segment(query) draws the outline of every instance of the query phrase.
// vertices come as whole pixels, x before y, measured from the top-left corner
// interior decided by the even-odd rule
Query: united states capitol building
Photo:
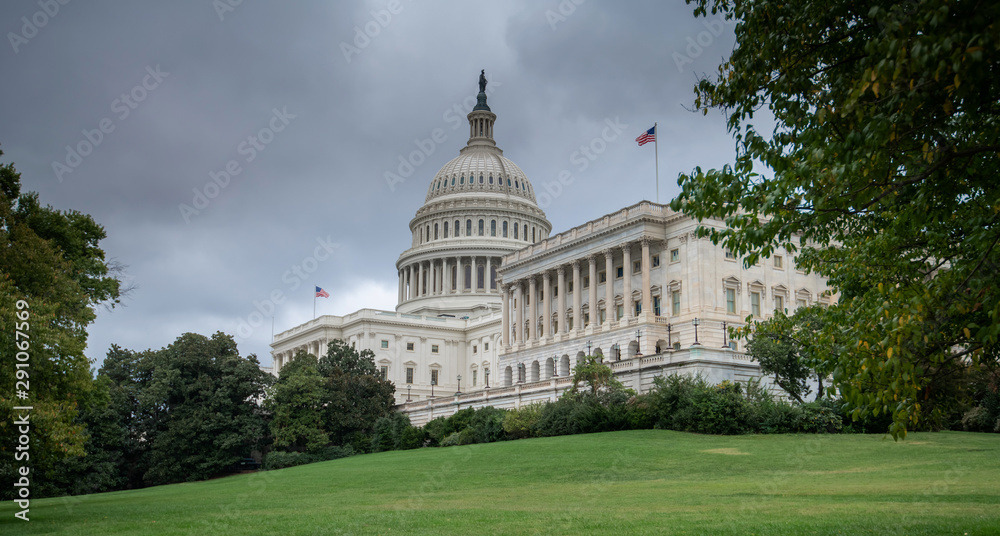
[[[536,401],[554,400],[569,386],[573,366],[586,355],[601,356],[625,385],[646,392],[657,375],[700,373],[714,383],[760,376],[759,366],[742,352],[743,341],[729,341],[725,327],[742,326],[749,315],[766,320],[772,313],[830,300],[824,278],[797,270],[794,256],[782,251],[748,268],[728,250],[696,235],[698,222],[661,204],[643,201],[555,234],[525,174],[494,142],[495,115],[489,108],[482,78],[476,107],[469,113],[468,144],[430,180],[425,200],[410,223],[411,245],[397,258],[398,302],[395,311],[365,309],[343,316],[325,315],[275,335],[271,346],[275,374],[300,350],[322,356],[328,342],[339,338],[360,349],[372,350],[379,371],[395,384],[398,407],[417,425],[466,407],[493,406],[511,408]],[[723,227],[723,222],[705,221],[702,225]]]

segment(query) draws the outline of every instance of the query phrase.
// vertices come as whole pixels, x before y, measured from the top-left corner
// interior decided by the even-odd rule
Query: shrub
[[[267,454],[264,459],[263,466],[263,470],[271,470],[278,469],[311,463],[336,459],[350,456],[354,454],[354,450],[349,446],[331,446],[320,449],[313,453],[299,452],[273,451]]]
[[[508,412],[505,410],[492,407],[484,407],[475,411],[468,423],[467,430],[471,430],[476,443],[488,443],[505,440],[506,436],[503,427],[504,418]]]
[[[562,398],[557,401],[545,404],[542,408],[538,419],[532,428],[532,435],[540,437],[544,437],[575,434],[579,432],[574,423],[573,414],[576,409],[577,402],[569,398]]]
[[[802,417],[800,426],[798,431],[809,433],[840,433],[843,429],[843,419],[840,410],[839,405],[832,401],[823,398],[823,400],[802,404]]]
[[[537,423],[541,416],[543,404],[537,403],[533,403],[521,407],[521,408],[509,411],[505,415],[502,424],[503,429],[509,439],[521,439],[535,436],[534,430]]]
[[[423,447],[426,439],[426,432],[421,428],[410,425],[403,430],[401,436],[399,449],[404,450],[414,449]]]

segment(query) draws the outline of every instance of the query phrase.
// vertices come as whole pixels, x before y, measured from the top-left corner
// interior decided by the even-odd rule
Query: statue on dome
[[[485,76],[485,70],[483,69],[479,78],[479,83],[480,93],[484,93],[487,84],[487,80]]]

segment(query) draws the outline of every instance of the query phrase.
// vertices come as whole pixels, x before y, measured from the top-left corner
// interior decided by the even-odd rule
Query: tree
[[[812,308],[799,308],[791,318],[779,312],[773,318],[766,321],[753,323],[738,333],[752,336],[746,346],[747,353],[760,364],[762,374],[774,374],[776,383],[795,400],[800,403],[804,403],[803,398],[810,393],[809,380],[814,377],[818,384],[816,396],[817,402],[824,394],[823,377],[814,373],[813,364],[816,358],[813,339],[819,328],[818,310]]]
[[[79,418],[81,401],[92,400],[93,381],[89,362],[84,353],[87,341],[86,327],[96,318],[95,307],[100,304],[111,306],[119,302],[124,292],[119,280],[121,267],[107,261],[99,244],[106,236],[103,228],[89,216],[75,211],[60,211],[40,205],[37,194],[21,192],[20,175],[12,164],[0,165],[0,250],[0,320],[6,328],[0,331],[0,410],[0,437],[15,437],[13,407],[30,405],[31,446],[27,463],[40,490],[53,488],[45,480],[65,457],[84,456],[87,437],[83,423]],[[0,444],[0,479],[13,482],[14,444],[6,441]],[[10,498],[13,489],[0,490],[0,498]],[[17,370],[14,362],[28,365]]]
[[[853,416],[892,414],[892,436],[904,438],[907,427],[943,418],[954,404],[951,387],[970,365],[997,361],[1000,335],[1000,294],[996,274],[1000,266],[1000,194],[996,177],[1000,162],[1000,110],[995,97],[1000,89],[1000,4],[993,2],[834,0],[820,8],[803,0],[783,2],[715,0],[692,0],[696,16],[719,13],[736,20],[736,47],[713,79],[699,80],[694,105],[703,112],[723,110],[736,141],[735,165],[704,171],[700,167],[678,179],[682,190],[671,206],[699,219],[721,219],[728,228],[700,232],[751,262],[781,248],[797,254],[797,267],[825,275],[840,299],[821,313],[825,327],[816,336],[823,349],[821,374],[830,373],[839,392],[853,408]],[[754,116],[766,107],[776,120],[772,132],[759,130]]]
[[[261,369],[255,355],[240,357],[235,341],[231,336],[217,331],[211,338],[191,333],[182,334],[173,344],[149,355],[152,375],[139,397],[140,407],[151,414],[149,433],[144,439],[149,443],[149,468],[144,477],[146,483],[152,485],[172,482],[200,480],[231,472],[239,460],[260,449],[266,428],[260,404],[272,377]]]
[[[374,353],[370,350],[358,351],[341,340],[334,340],[328,346],[327,354],[319,360],[317,370],[324,379],[324,408],[323,423],[332,443],[336,445],[354,445],[359,452],[370,448],[370,438],[374,431],[374,425],[379,418],[389,416],[395,403],[394,397],[395,387],[391,382],[382,378],[374,364]]]
[[[278,379],[273,388],[267,404],[272,414],[270,425],[274,446],[286,450],[302,452],[315,452],[329,444],[329,434],[324,430],[323,421],[324,380],[317,370],[317,360],[315,356],[300,351],[280,370]]]
[[[573,370],[573,386],[566,392],[571,396],[577,396],[582,393],[605,404],[609,395],[628,391],[631,395],[635,393],[626,389],[622,383],[614,377],[614,372],[609,366],[602,363],[596,356],[586,356],[583,361],[578,363]]]

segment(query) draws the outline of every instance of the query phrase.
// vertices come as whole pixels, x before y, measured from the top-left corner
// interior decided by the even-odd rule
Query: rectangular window
[[[778,311],[784,311],[784,300],[783,296],[775,296],[775,310]]]
[[[727,313],[732,314],[736,313],[735,293],[736,295],[735,289],[725,289],[726,295],[726,299]]]
[[[590,281],[589,276],[587,276],[583,278],[583,287],[584,289],[588,289],[590,285]]]
[[[783,257],[780,255],[775,255],[773,258],[774,268],[779,269],[783,269]]]
[[[388,340],[382,340],[381,339],[380,344],[381,349],[388,349]]]
[[[733,253],[730,249],[726,249],[725,252],[725,259],[730,260],[735,260],[735,257]]]
[[[489,351],[489,342],[485,342],[484,345],[484,351]]]
[[[590,314],[591,313],[588,312],[584,313],[584,327],[586,327],[590,325]]]
[[[660,258],[658,254],[657,255],[653,255],[651,258],[651,264],[653,268],[660,266]]]
[[[431,371],[431,381],[432,385],[437,385],[438,383],[438,373],[439,371],[435,369]]]
[[[634,305],[635,315],[635,316],[639,316],[641,314],[642,310],[642,302],[640,301],[636,301]]]
[[[433,344],[435,345],[431,345],[431,352],[434,353],[438,353],[439,351],[439,345]]]
[[[407,342],[406,345],[406,350],[409,351],[413,351],[414,349],[414,343],[412,342]]]
[[[568,293],[572,293],[574,290],[574,286],[573,281],[569,281],[568,283],[567,281],[567,291]]]
[[[599,283],[605,283],[607,280],[607,276],[606,271],[602,271],[598,273]]]
[[[386,381],[388,374],[388,366],[383,364],[380,368],[380,374],[382,379]]]
[[[414,370],[411,366],[406,369],[406,384],[410,384],[414,383],[413,378],[414,374]]]
[[[670,262],[678,262],[679,260],[679,249],[672,249],[670,252]]]
[[[475,354],[478,352],[478,345],[473,345],[472,349],[472,353]]]
[[[607,309],[603,307],[600,311],[599,319],[602,324],[607,321]]]
[[[570,331],[574,329],[574,322],[573,317],[569,317],[567,320],[567,327]]]
[[[672,314],[676,316],[680,314],[681,300],[680,291],[672,291]]]
[[[473,370],[472,373],[472,386],[475,387],[477,383],[477,370]]]
[[[616,279],[621,279],[623,276],[623,267],[619,266],[618,268],[617,266],[615,270],[616,274]]]
[[[796,307],[799,308],[804,308],[807,306],[806,301],[807,300],[801,299],[797,299],[796,302]]]
[[[761,317],[760,304],[760,296],[761,296],[759,292],[750,292],[751,310],[751,314],[756,317]]]
[[[444,228],[443,237],[448,239],[449,235],[449,223],[444,221],[444,225],[443,230]]]
[[[654,296],[653,299],[654,314],[657,316],[661,316],[661,301],[659,296]]]
[[[641,260],[635,260],[637,261],[633,261],[633,268],[632,273],[640,273],[642,269],[642,265]]]
[[[559,292],[558,286],[554,286],[552,289],[553,294],[553,298],[558,297],[559,293],[558,290]]]
[[[617,320],[621,320],[624,316],[624,309],[623,305],[616,305],[616,318]]]

